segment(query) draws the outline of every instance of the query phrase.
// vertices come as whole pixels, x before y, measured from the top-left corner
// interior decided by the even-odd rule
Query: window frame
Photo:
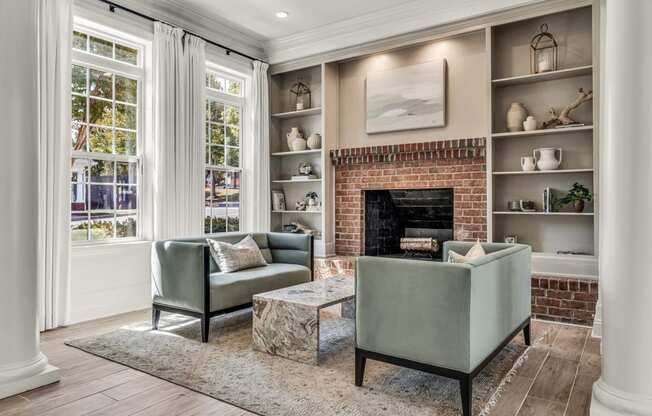
[[[240,96],[216,90],[211,88],[207,85],[204,86],[206,105],[210,99],[226,105],[230,105],[239,109],[239,129],[240,133],[238,149],[238,167],[227,166],[226,161],[228,160],[226,140],[226,132],[224,137],[225,143],[224,166],[210,165],[210,155],[203,154],[205,163],[202,187],[204,190],[207,173],[217,171],[228,173],[237,173],[239,177],[239,186],[238,231],[242,231],[243,227],[243,191],[245,184],[243,166],[244,155],[243,153],[246,130],[246,124],[244,121],[247,113],[246,86],[247,78],[216,64],[210,62],[206,62],[206,77],[211,72],[224,79],[236,81],[240,83]],[[215,233],[205,233],[205,214],[202,219],[202,228],[204,235],[215,234]],[[210,141],[210,137],[204,137],[204,152],[206,152],[206,148]],[[228,213],[226,219],[226,232],[232,232],[228,228]],[[204,211],[206,208],[206,197],[204,192]],[[208,123],[208,114],[205,114],[204,121]],[[206,109],[208,105],[203,106]],[[204,126],[204,132],[207,132]]]
[[[93,22],[85,21],[81,22],[76,19],[72,30],[82,32],[88,35],[103,38],[138,50],[138,61],[136,65],[93,54],[89,52],[72,49],[71,60],[71,69],[73,65],[101,71],[107,71],[113,73],[113,90],[115,95],[115,75],[137,80],[136,129],[136,155],[109,154],[96,152],[71,150],[71,159],[90,159],[114,162],[121,162],[136,163],[136,185],[137,193],[135,214],[136,218],[136,235],[128,237],[115,237],[99,240],[92,239],[71,241],[72,246],[91,246],[144,241],[144,218],[143,207],[144,195],[143,186],[145,134],[145,121],[146,101],[145,92],[147,80],[147,73],[145,65],[146,47],[145,41],[137,43],[132,40],[122,36],[117,32],[98,29]],[[90,205],[87,209],[89,213],[88,231],[90,237],[90,221]],[[117,165],[114,165],[114,186],[117,182],[115,177]],[[115,213],[120,211],[115,204],[113,210],[115,220]],[[97,126],[87,122],[90,134],[90,127]],[[85,111],[89,114],[89,100]],[[71,97],[75,95],[82,96],[71,91]],[[90,184],[90,174],[88,180],[86,184]],[[111,127],[115,133],[116,127]],[[115,151],[115,136],[113,143]],[[90,193],[86,196],[90,200]],[[116,231],[114,222],[114,235]],[[102,26],[99,22],[96,26]],[[73,182],[69,180],[71,187]],[[87,82],[91,81],[87,77]]]

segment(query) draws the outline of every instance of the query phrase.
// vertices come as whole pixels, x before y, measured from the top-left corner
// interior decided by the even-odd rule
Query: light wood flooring
[[[107,332],[126,324],[149,319],[149,311],[141,311],[89,322],[47,332],[41,335],[41,348],[53,364],[61,369],[62,378],[60,382],[5,399],[0,400],[0,416],[21,415],[74,416],[78,415],[197,416],[203,415],[240,416],[253,414],[230,405],[146,374],[64,345],[64,340]],[[531,349],[529,358],[503,393],[497,407],[491,412],[492,416],[522,416],[529,415],[564,416],[588,415],[592,383],[599,377],[600,369],[599,342],[589,336],[590,328],[561,325],[534,321],[533,326],[533,340],[548,330],[544,341],[550,348]]]

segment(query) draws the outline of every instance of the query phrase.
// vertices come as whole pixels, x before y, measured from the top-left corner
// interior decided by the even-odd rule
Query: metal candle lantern
[[[557,70],[557,65],[558,45],[553,35],[548,32],[548,25],[544,23],[540,28],[540,32],[532,38],[530,45],[530,61],[531,73],[538,73]]]
[[[298,78],[296,83],[291,86],[290,93],[290,100],[293,105],[294,109],[298,111],[305,109],[310,108],[311,104],[311,93],[310,89],[307,84],[305,84],[301,78]]]

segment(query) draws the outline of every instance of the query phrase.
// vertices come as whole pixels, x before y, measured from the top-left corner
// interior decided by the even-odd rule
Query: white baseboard
[[[52,383],[58,382],[60,379],[60,371],[58,368],[48,364],[43,370],[30,376],[9,381],[3,384],[0,384],[0,399],[8,397]]]
[[[592,416],[647,416],[652,415],[652,398],[643,397],[620,391],[608,385],[600,378],[593,386],[590,414]]]

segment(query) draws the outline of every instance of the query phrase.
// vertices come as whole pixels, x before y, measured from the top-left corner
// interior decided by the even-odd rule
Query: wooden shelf
[[[291,214],[321,214],[321,211],[306,211],[288,210],[272,210],[272,213]]]
[[[277,113],[271,114],[272,118],[280,118],[278,119],[292,118],[310,116],[317,115],[321,114],[321,107],[316,107],[297,111],[293,111]]]
[[[594,172],[594,169],[564,169],[562,170],[558,170],[536,171],[514,171],[494,172],[491,174],[500,176],[502,175],[506,176],[511,175],[527,175],[550,174],[562,174],[583,173],[587,173]]]
[[[508,132],[496,133],[492,133],[492,138],[508,138],[527,137],[549,135],[559,134],[576,133],[591,131],[593,130],[593,125],[585,125],[587,126],[572,127],[562,128],[542,129],[530,131]]]
[[[585,212],[581,213],[569,212],[533,212],[511,211],[494,211],[493,214],[496,215],[520,215],[543,216],[592,216],[595,214],[592,212]]]
[[[314,154],[321,153],[323,149],[307,149],[309,150],[298,151],[276,152],[275,152],[270,155],[279,157],[280,156],[304,155],[309,154]]]
[[[273,183],[307,183],[316,182],[320,182],[323,180],[320,178],[313,178],[313,179],[293,180],[290,179],[286,180],[272,180]]]
[[[499,87],[547,81],[582,76],[592,74],[593,66],[591,65],[546,72],[535,74],[530,74],[492,80],[492,85]]]

